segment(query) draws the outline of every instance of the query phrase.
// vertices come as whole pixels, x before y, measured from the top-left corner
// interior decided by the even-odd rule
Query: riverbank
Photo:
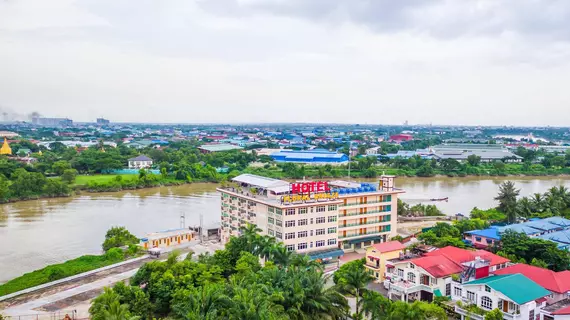
[[[196,181],[178,180],[173,177],[165,177],[153,174],[147,174],[142,177],[138,175],[121,174],[117,175],[97,174],[99,175],[79,175],[73,184],[69,185],[69,192],[65,194],[38,194],[20,198],[11,198],[0,200],[0,204],[34,200],[73,197],[84,192],[91,193],[105,193],[173,186],[178,186],[196,183],[210,183],[215,185],[227,180],[230,176],[225,174],[217,181]],[[414,171],[399,169],[385,168],[379,167],[377,171],[382,170],[381,174],[393,175],[399,178],[437,179],[456,178],[539,178],[544,177],[561,178],[570,177],[570,168],[563,168],[559,170],[551,170],[543,172],[511,173],[500,173],[492,172],[480,174],[452,174],[435,171],[432,175],[426,176],[419,175]],[[308,166],[304,176],[288,175],[279,170],[262,168],[248,168],[242,173],[251,173],[279,179],[293,180],[301,178],[312,179],[333,179],[346,178],[348,174],[348,168],[335,168],[337,174],[331,175],[322,175],[318,167]],[[351,179],[377,179],[377,177],[368,177],[364,171],[352,170],[350,174]]]

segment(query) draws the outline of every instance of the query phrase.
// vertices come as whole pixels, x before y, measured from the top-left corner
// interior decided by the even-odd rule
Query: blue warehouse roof
[[[477,236],[498,240],[502,239],[499,233],[499,229],[496,227],[492,227],[487,229],[481,230],[474,230],[466,232],[466,234],[469,234]]]
[[[340,163],[348,161],[348,156],[344,154],[340,153],[331,152],[323,150],[313,150],[309,151],[281,151],[271,154],[271,156],[275,161],[288,162],[300,162],[317,163],[321,162]]]

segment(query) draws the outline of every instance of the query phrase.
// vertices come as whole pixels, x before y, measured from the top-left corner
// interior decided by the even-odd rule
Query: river
[[[216,184],[196,184],[110,193],[87,194],[66,198],[35,200],[0,205],[0,241],[3,245],[0,254],[0,283],[47,265],[60,262],[86,254],[99,254],[105,231],[112,226],[125,226],[134,234],[141,237],[150,232],[178,228],[180,224],[180,216],[184,213],[187,226],[198,225],[202,213],[205,227],[218,225],[220,218],[220,200],[215,190]],[[552,186],[564,185],[570,187],[570,177],[520,178],[451,178],[440,177],[436,178],[396,178],[397,187],[407,190],[402,199],[410,203],[434,203],[447,214],[467,213],[475,206],[486,208],[496,205],[493,198],[497,193],[499,183],[509,179],[515,181],[523,196],[545,191]],[[430,198],[450,197],[448,202],[429,202]]]

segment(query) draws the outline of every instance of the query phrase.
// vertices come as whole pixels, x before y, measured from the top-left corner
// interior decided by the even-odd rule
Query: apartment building
[[[338,206],[343,202],[331,192],[326,183],[322,182],[309,182],[294,184],[280,180],[248,174],[243,174],[233,179],[234,186],[217,188],[222,198],[222,230],[221,235],[223,244],[229,240],[231,236],[240,236],[239,228],[249,223],[254,224],[261,230],[261,234],[272,236],[285,244],[287,250],[317,256],[322,259],[335,258],[343,254],[338,248]]]
[[[394,176],[383,176],[378,186],[374,184],[343,181],[304,181],[295,183],[249,174],[243,174],[232,179],[232,185],[218,188],[222,198],[222,241],[227,242],[231,236],[239,236],[239,227],[251,223],[262,229],[262,234],[273,236],[284,243],[289,250],[306,253],[331,252],[321,257],[332,258],[344,252],[338,249],[352,250],[387,241],[395,234],[397,221],[397,195],[404,191],[394,188]]]

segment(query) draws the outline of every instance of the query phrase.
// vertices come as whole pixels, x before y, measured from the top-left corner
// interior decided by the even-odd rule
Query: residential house
[[[391,241],[375,244],[368,248],[366,252],[366,262],[365,267],[369,270],[373,277],[378,280],[383,281],[386,279],[385,274],[386,264],[388,260],[398,258],[402,254],[405,247],[403,244],[398,241]]]
[[[128,159],[128,165],[129,169],[139,169],[148,168],[152,167],[153,163],[152,159],[144,155],[139,155],[139,156],[132,158]]]
[[[466,306],[473,304],[487,312],[497,308],[501,310],[504,314],[503,319],[529,319],[533,320],[540,314],[542,309],[545,305],[545,297],[549,296],[551,292],[545,289],[533,281],[522,274],[509,274],[507,275],[489,276],[464,283],[459,286],[455,287],[451,297],[453,301],[461,301],[462,303],[455,306],[455,312],[461,315],[461,319],[484,320],[484,316],[470,312]]]
[[[389,283],[387,287],[389,288],[388,294],[391,299],[399,299],[405,301],[421,300],[426,301],[432,301],[435,296],[451,296],[453,278],[466,279],[474,276],[481,277],[488,275],[490,271],[504,268],[509,260],[484,250],[467,250],[449,246],[425,254],[419,257],[415,257],[411,255],[403,255],[396,259],[388,260],[386,264],[386,278]],[[474,267],[480,265],[479,271]]]
[[[469,231],[464,234],[464,238],[472,243],[476,248],[485,248],[500,244],[501,235],[508,230],[525,234],[531,237],[535,237],[554,242],[562,249],[566,249],[570,248],[570,220],[560,217],[550,217],[548,218],[535,220],[522,223],[514,224],[501,227],[495,226],[482,230],[475,230]]]
[[[237,150],[241,150],[244,148],[235,145],[227,144],[206,144],[208,145],[203,145],[197,148],[203,153],[221,152],[228,151]]]
[[[510,266],[503,269],[497,270],[493,273],[496,275],[522,274],[535,282],[552,293],[551,296],[547,297],[547,304],[552,304],[570,297],[570,271],[565,271],[557,272],[547,269],[521,263]]]

